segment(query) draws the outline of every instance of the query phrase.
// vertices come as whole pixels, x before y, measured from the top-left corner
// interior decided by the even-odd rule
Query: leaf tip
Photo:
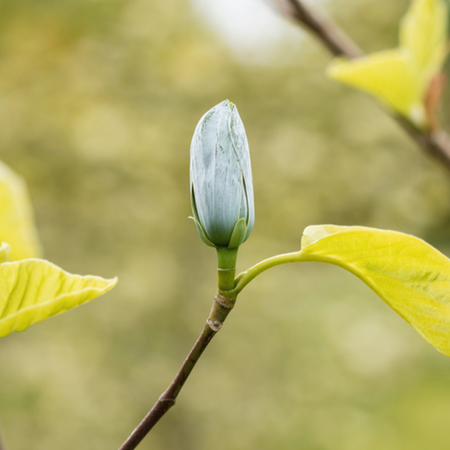
[[[115,277],[110,279],[106,279],[106,280],[108,283],[109,289],[110,289],[116,286],[119,280],[119,279],[116,275]]]

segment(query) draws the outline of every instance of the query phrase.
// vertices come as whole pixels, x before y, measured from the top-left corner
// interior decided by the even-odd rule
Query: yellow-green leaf
[[[437,250],[419,238],[396,232],[360,227],[344,227],[328,225],[306,227],[302,241],[302,247],[299,260],[324,262],[337,265],[355,274],[383,299],[393,309],[412,326],[431,344],[439,351],[450,356],[450,260]]]
[[[33,214],[27,191],[26,185],[22,178],[0,161],[0,240],[9,243],[12,247],[10,255],[10,260],[18,260],[37,257],[40,255],[41,251],[36,229],[34,223]]]
[[[414,0],[411,5],[408,11],[403,18],[400,25],[399,40],[400,46],[410,51],[416,64],[421,68],[435,73],[440,69],[446,52],[447,28],[447,22],[448,14],[447,5],[444,0]]]
[[[413,0],[409,9],[400,24],[399,47],[395,49],[378,52],[352,60],[337,58],[330,63],[327,72],[330,77],[334,79],[368,92],[399,113],[407,117],[419,126],[426,126],[426,118],[424,102],[432,79],[440,70],[446,54],[448,7],[444,0]]]
[[[425,116],[422,99],[423,89],[420,77],[416,76],[415,70],[409,53],[400,49],[396,49],[375,53],[368,56],[350,61],[340,58],[335,59],[328,68],[328,75],[334,79],[361,89],[371,94],[393,109],[408,117],[414,117],[414,121],[423,121]]]
[[[95,298],[111,289],[117,282],[117,278],[107,280],[96,276],[85,276],[73,275],[66,272],[48,261],[35,259],[30,259],[23,261],[0,264],[0,337],[5,336],[14,331],[21,331],[33,324],[78,306]]]

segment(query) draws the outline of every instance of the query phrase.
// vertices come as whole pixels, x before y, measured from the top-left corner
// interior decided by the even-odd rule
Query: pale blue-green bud
[[[201,118],[195,130],[191,145],[190,181],[192,210],[199,235],[206,244],[216,247],[237,248],[247,239],[252,230],[254,222],[254,207],[253,188],[249,148],[243,123],[234,104],[226,100],[214,107]]]

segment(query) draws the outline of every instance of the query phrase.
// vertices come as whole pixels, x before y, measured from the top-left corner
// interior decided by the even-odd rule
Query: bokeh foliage
[[[302,229],[313,223],[354,224],[394,229],[422,236],[448,254],[450,214],[450,178],[444,169],[426,157],[368,97],[327,80],[323,70],[330,56],[308,37],[300,49],[281,45],[271,64],[252,66],[238,62],[186,0],[159,2],[151,0],[3,0],[0,6],[0,158],[28,181],[46,257],[71,272],[121,278],[114,291],[89,305],[2,340],[0,350],[0,420],[12,450],[109,449],[118,447],[170,381],[201,328],[209,310],[216,283],[214,252],[202,244],[189,220],[189,144],[196,122],[211,107],[227,97],[238,106],[249,137],[255,186],[256,220],[251,239],[240,250],[239,268],[243,269],[269,255],[299,249]],[[251,284],[239,298],[238,305],[194,372],[176,406],[142,445],[143,449],[186,450],[221,449],[390,450],[447,449],[450,441],[446,428],[450,409],[450,360],[437,353],[360,282],[338,268],[305,264],[274,269]],[[408,1],[334,0],[326,8],[367,52],[396,46],[398,21],[406,9]]]

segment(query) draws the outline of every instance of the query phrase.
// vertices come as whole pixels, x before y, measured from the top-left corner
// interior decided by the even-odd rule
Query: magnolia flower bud
[[[254,209],[253,188],[249,149],[244,127],[235,105],[226,100],[214,107],[201,118],[195,130],[191,145],[190,183],[191,193],[191,203],[197,230],[202,240],[208,245],[216,247],[237,248],[247,239],[252,230],[254,222]]]

